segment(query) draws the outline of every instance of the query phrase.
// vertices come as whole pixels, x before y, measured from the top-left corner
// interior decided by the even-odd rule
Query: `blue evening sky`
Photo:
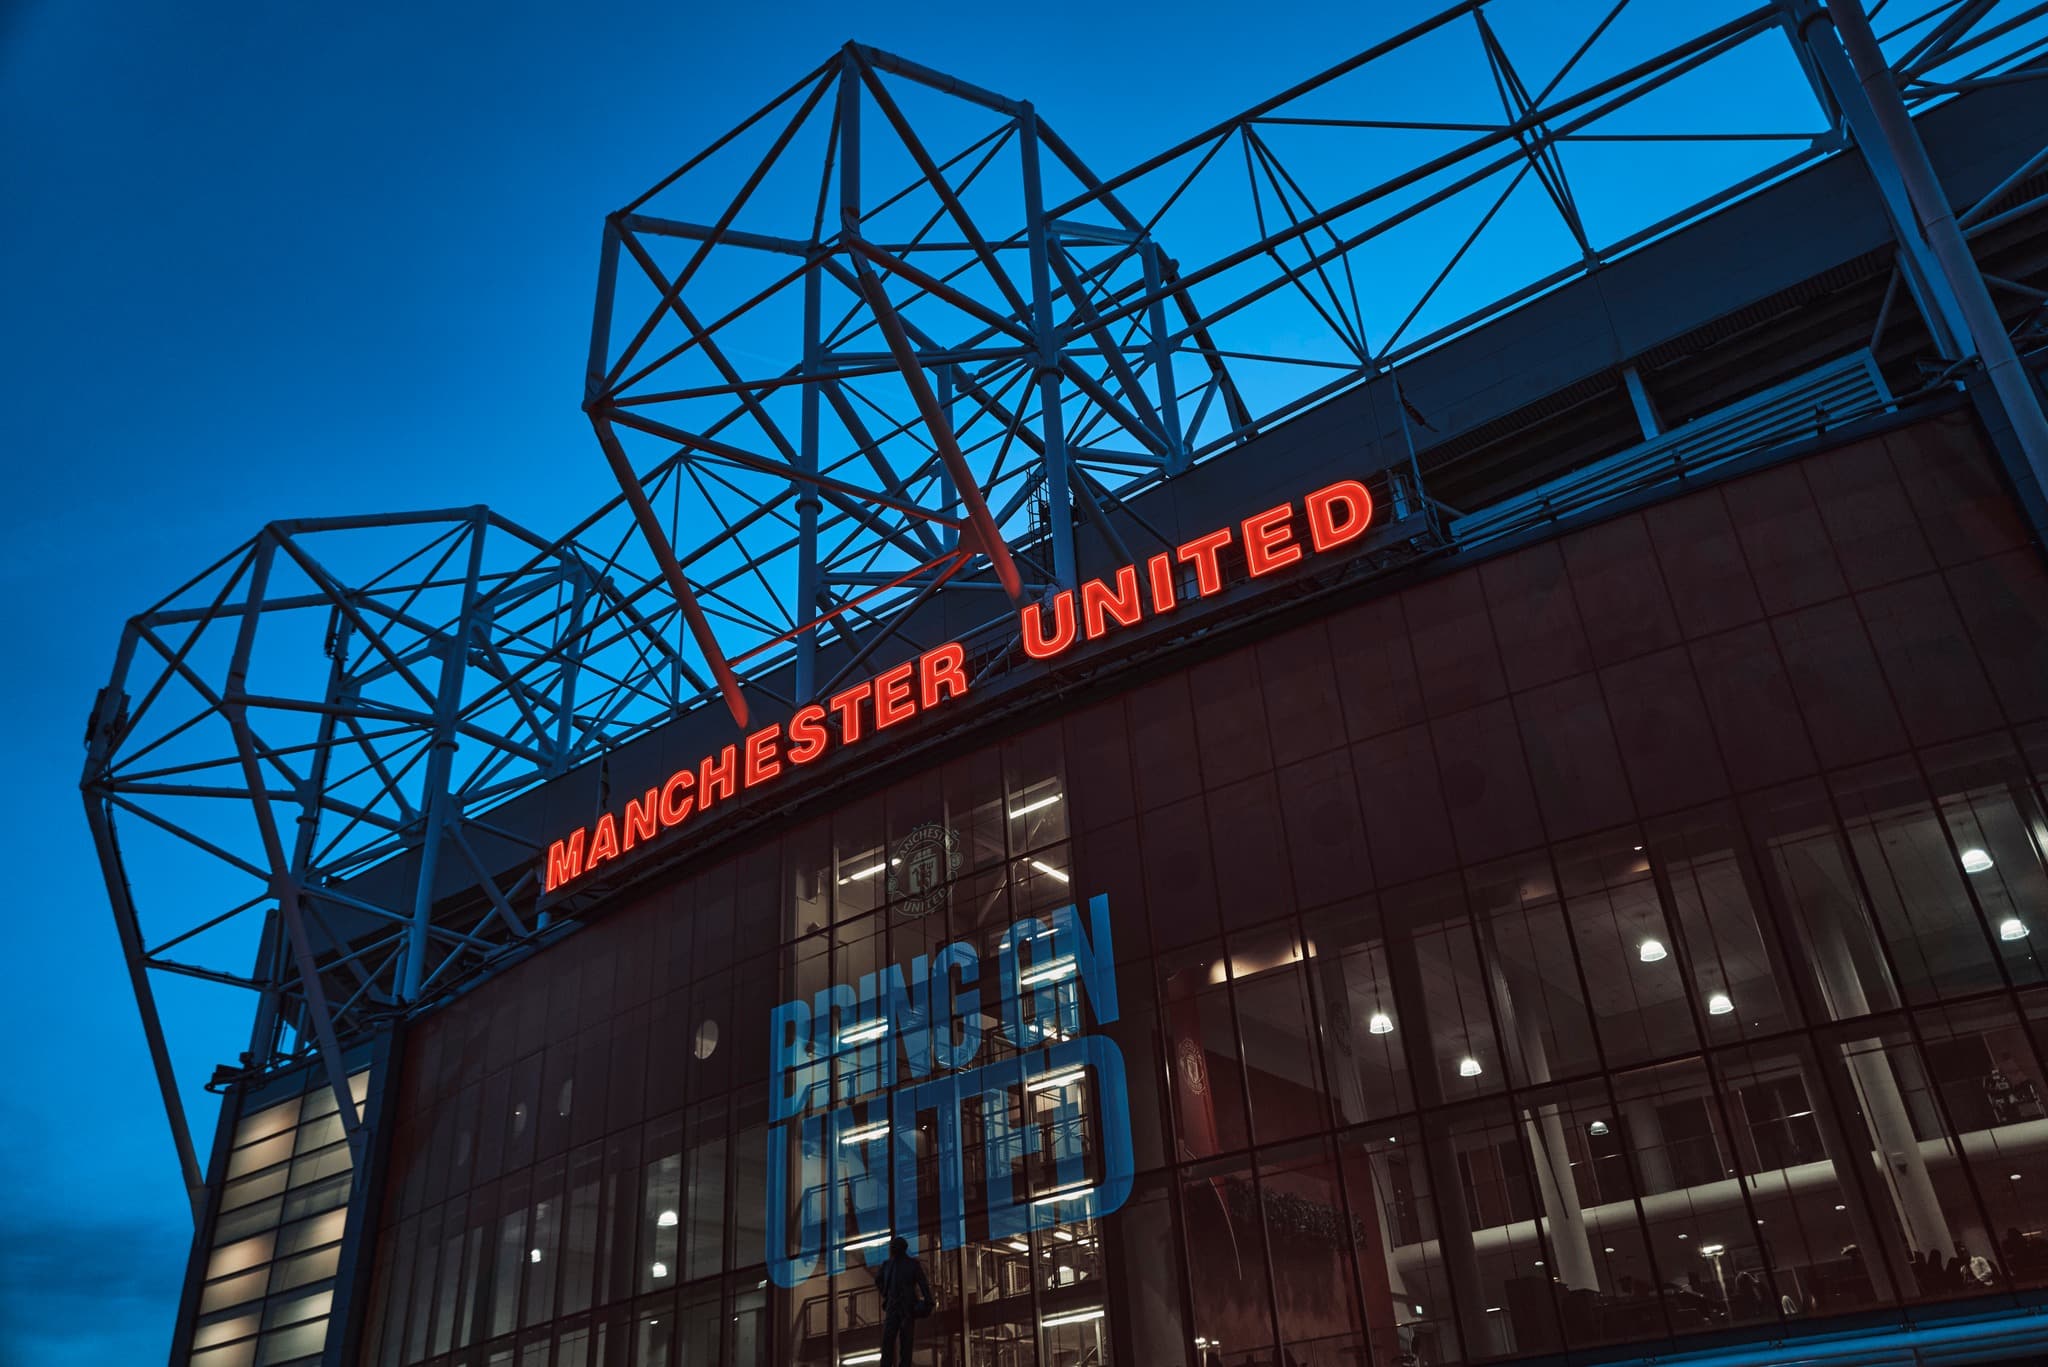
[[[1407,24],[1435,3],[1143,6],[1052,0],[1026,6],[617,5],[10,0],[0,13],[0,454],[7,498],[0,502],[0,714],[8,719],[0,810],[12,880],[0,1022],[13,1060],[0,1101],[0,1363],[137,1364],[163,1360],[190,1232],[175,1161],[76,793],[84,719],[109,669],[121,622],[272,518],[486,502],[549,533],[604,496],[604,466],[578,408],[601,218],[852,37],[1035,103],[1097,170],[1109,174]],[[1546,81],[1566,39],[1542,31],[1553,0],[1496,5],[1504,36],[1527,35],[1531,85]],[[1694,7],[1639,0],[1635,35],[1697,21]],[[247,1015],[177,1023],[233,1039]],[[194,1089],[202,1148],[213,1116]],[[1433,73],[1407,71],[1421,100]]]

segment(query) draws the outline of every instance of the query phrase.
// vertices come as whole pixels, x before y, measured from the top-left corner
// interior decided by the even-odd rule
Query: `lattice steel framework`
[[[620,575],[616,558],[630,529],[616,499],[566,538],[549,542],[481,508],[274,523],[126,626],[112,681],[98,697],[87,730],[86,809],[188,1184],[196,1200],[201,1178],[156,1000],[165,979],[243,989],[257,1004],[243,1069],[263,1070],[317,1053],[331,1074],[350,1133],[357,1128],[340,1052],[383,1017],[446,993],[540,930],[528,840],[491,822],[488,809],[673,715],[708,686],[672,646],[674,606],[644,574]],[[128,873],[135,853],[152,875],[149,932]],[[452,886],[471,890],[476,909],[451,915],[436,894]]]
[[[1903,55],[1875,84],[1852,58],[1869,37],[1859,11],[1838,5],[1849,51],[1809,0],[1784,0],[1735,14],[1680,44],[1613,65],[1601,50],[1630,8],[1615,2],[1540,83],[1517,65],[1482,0],[1468,0],[1110,179],[1097,176],[1034,108],[854,43],[607,220],[584,407],[736,716],[745,713],[727,664],[792,644],[799,701],[830,685],[816,671],[817,627],[890,629],[981,550],[1012,597],[1073,583],[1076,518],[1107,529],[1104,510],[1287,417],[1854,141],[1865,150],[1901,236],[1900,268],[1946,356],[1974,356],[1988,306],[1952,281],[1954,248],[1919,213],[1916,169],[1896,138],[1904,106],[2007,78],[2041,46],[2040,7],[1941,4],[1892,35]],[[1568,162],[1603,141],[1775,146],[1782,150],[1701,198],[1657,212],[1649,187],[1595,215],[1582,206]],[[1485,73],[1467,117],[1376,116],[1383,64],[1406,59]],[[1766,48],[1785,71],[1809,74],[1808,127],[1770,127],[1729,97]],[[1490,231],[1526,258],[1515,288],[1460,309],[1449,285]],[[1679,80],[1724,80],[1702,126],[1659,132],[1633,120]],[[1428,271],[1407,270],[1419,243],[1436,248]]]
[[[202,1182],[157,997],[167,979],[245,990],[258,1002],[245,1071],[319,1054],[339,1080],[341,1049],[381,1018],[412,1010],[533,940],[543,918],[531,873],[502,875],[522,837],[492,824],[492,807],[664,719],[718,697],[743,721],[749,691],[818,696],[947,584],[1003,623],[1013,602],[1074,581],[1077,524],[1125,551],[1110,515],[1146,487],[1228,452],[1276,424],[1814,161],[1854,147],[1882,193],[1896,233],[1897,279],[1921,310],[1943,365],[1984,365],[2037,472],[2048,470],[2048,433],[1966,241],[2044,204],[2012,193],[2048,163],[2039,151],[1974,206],[1951,214],[1906,113],[1984,85],[2039,79],[2048,3],[1879,0],[1876,35],[1855,0],[1780,0],[1719,16],[1688,8],[1700,31],[1675,44],[1640,42],[1645,0],[1618,0],[1577,18],[1550,3],[1467,0],[1113,177],[1097,176],[1034,108],[885,53],[851,44],[606,221],[583,404],[622,493],[560,540],[541,539],[481,509],[275,524],[130,624],[89,726],[85,801],[188,1187]],[[1707,147],[1688,192],[1593,186],[1602,148],[1654,142],[1675,169]]]

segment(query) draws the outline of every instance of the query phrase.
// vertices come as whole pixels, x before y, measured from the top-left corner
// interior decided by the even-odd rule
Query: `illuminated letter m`
[[[583,867],[585,830],[579,829],[565,841],[558,840],[550,844],[547,855],[545,889],[550,892],[579,875]]]

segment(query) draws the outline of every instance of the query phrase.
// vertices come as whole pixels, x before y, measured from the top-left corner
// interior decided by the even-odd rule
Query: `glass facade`
[[[2048,808],[2048,579],[1968,420],[1951,416],[1773,467],[1390,592],[1089,701],[646,890],[411,1028],[403,1053],[363,1360],[566,1367],[877,1362],[880,1309],[867,1264],[892,1232],[916,1236],[940,1306],[919,1328],[918,1361],[1028,1367],[1475,1362],[1740,1329],[1771,1338],[1823,1319],[2048,1285]]]
[[[328,1338],[354,1175],[353,1160],[334,1093],[317,1077],[305,1072],[246,1103],[229,1140],[188,1344],[183,1344],[190,1367],[279,1367],[320,1362]],[[366,1101],[370,1074],[366,1068],[349,1075],[349,1090],[358,1107]]]

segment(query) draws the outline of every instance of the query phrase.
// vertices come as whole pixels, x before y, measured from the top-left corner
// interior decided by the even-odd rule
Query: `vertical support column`
[[[820,386],[822,382],[821,319],[822,264],[816,247],[807,263],[804,285],[804,320],[805,334],[798,465],[801,473],[815,477],[819,468]],[[798,548],[796,624],[801,627],[816,616],[821,606],[818,525],[821,502],[814,479],[791,480],[798,516]],[[794,692],[798,703],[811,701],[816,691],[817,630],[799,630],[795,641]]]
[[[408,934],[402,986],[403,1001],[416,1003],[424,986],[439,855],[453,800],[449,788],[469,640],[474,630],[477,592],[487,522],[479,509],[473,519],[463,607],[454,638],[444,644],[433,714],[432,732],[424,781],[424,802],[422,840],[411,925]]]
[[[562,649],[562,665],[552,750],[548,760],[547,773],[550,779],[568,771],[570,751],[575,738],[574,719],[578,685],[586,646],[585,614],[590,608],[591,587],[588,575],[581,562],[572,555],[564,556],[561,572],[571,583],[570,625]]]
[[[1911,1248],[1947,1255],[1954,1243],[1892,1065],[1878,1038],[1842,1043],[1850,1080],[1878,1153],[1878,1164]],[[1870,1009],[1835,905],[1820,908],[1811,920],[1817,967],[1840,1016],[1862,1016]]]
[[[283,534],[274,524],[257,537],[241,621],[227,671],[220,710],[234,737],[240,768],[251,800],[269,874],[269,891],[276,899],[280,932],[298,973],[305,1017],[312,1033],[352,1149],[359,1148],[359,1121],[301,907],[302,887],[287,858],[272,806],[259,745],[247,719],[246,685],[270,572]]]
[[[1172,363],[1174,351],[1168,340],[1159,247],[1148,236],[1140,243],[1146,293],[1151,298],[1148,310],[1148,327],[1151,333],[1154,376],[1159,395],[1158,409],[1169,446],[1166,471],[1170,476],[1185,471],[1189,466],[1187,440],[1180,423],[1176,380]]]
[[[1622,1099],[1619,1104],[1628,1146],[1640,1174],[1644,1196],[1672,1189],[1676,1184],[1670,1165],[1660,1122],[1654,1102],[1643,1098]]]
[[[1982,365],[2037,484],[2048,490],[2048,414],[2044,414],[2041,395],[2017,355],[1911,118],[1898,91],[1859,0],[1835,0],[1829,12],[1881,136],[1905,186],[1923,238],[1961,309],[1965,335]]]
[[[1040,393],[1045,485],[1048,502],[1054,578],[1060,588],[1073,588],[1077,582],[1068,458],[1061,404],[1058,344],[1053,323],[1050,253],[1055,245],[1045,212],[1040,169],[1040,144],[1035,110],[1027,102],[1018,117],[1032,301],[1032,328],[1037,348],[1036,375]]]
[[[1659,418],[1644,385],[1638,368],[1633,363],[1622,367],[1623,380],[1645,441],[1652,440],[1662,432]]]
[[[1482,1285],[1472,1229],[1473,1219],[1464,1199],[1464,1185],[1456,1157],[1449,1143],[1431,1142],[1426,1134],[1423,1157],[1437,1205],[1438,1248],[1449,1279],[1457,1326],[1468,1356],[1477,1356],[1489,1341],[1485,1312],[1477,1301]],[[1431,1047],[1427,996],[1418,953],[1410,927],[1389,920],[1385,938],[1390,982],[1403,1028],[1400,1034],[1418,1105],[1430,1109],[1440,1109],[1444,1101],[1438,1062]]]
[[[341,1096],[347,1089],[346,1072],[308,939],[302,892],[317,842],[321,799],[326,787],[337,716],[342,708],[355,704],[357,691],[347,672],[349,630],[346,619],[337,612],[325,698],[328,705],[318,724],[311,766],[302,784],[288,889],[280,895],[279,913],[266,921],[261,969],[266,983],[252,1053],[264,1060],[275,1046],[277,995],[274,985],[283,978],[283,958],[275,952],[280,932],[289,940],[331,1086],[335,1087],[354,1159],[359,1163],[363,1156],[361,1133],[352,1101]]]
[[[954,364],[945,364],[936,369],[937,400],[950,428],[952,424],[952,413],[955,397],[955,377],[959,370]],[[936,472],[942,513],[949,518],[958,518],[958,492],[949,468],[942,460]],[[941,545],[950,550],[957,547],[959,540],[958,528],[941,527],[938,533]]]
[[[1555,1102],[1519,1108],[1524,1138],[1532,1154],[1547,1239],[1558,1280],[1565,1290],[1599,1290],[1599,1279],[1572,1170],[1563,1119]],[[1478,923],[1506,1055],[1519,1062],[1523,1075],[1519,1080],[1534,1089],[1550,1083],[1552,1075],[1540,1030],[1521,1023],[1506,957],[1500,953],[1490,922],[1480,917]]]
[[[839,192],[840,220],[858,225],[861,211],[860,142],[861,81],[859,59],[851,42],[842,49],[837,97]]]
[[[1579,1202],[1562,1117],[1555,1103],[1524,1109],[1522,1121],[1526,1137],[1535,1155],[1538,1192],[1543,1206],[1551,1250],[1558,1265],[1557,1277],[1565,1290],[1600,1290],[1597,1267],[1592,1256],[1583,1207]]]
[[[1866,1268],[1881,1298],[1913,1290],[1912,1272],[1900,1241],[1878,1223],[1875,1203],[1868,1200],[1869,1149],[1850,1138],[1839,1103],[1855,1086],[1839,1049],[1816,1042],[1812,1055],[1817,1075],[1809,1092],[1815,1102],[1814,1117],[1829,1162],[1845,1192],[1848,1216]],[[1769,921],[1776,919],[1766,910],[1774,905],[1761,870],[1750,847],[1738,839],[1732,849],[1773,979],[1787,1004],[1804,1003],[1802,1014],[1815,1023],[1825,1019],[1828,993],[1809,955],[1789,955]]]
[[[1812,35],[1812,28],[1829,17],[1816,0],[1780,0],[1795,52],[1824,107],[1845,124],[1874,183],[1900,249],[1899,269],[1926,323],[1938,353],[1952,359],[1967,355],[1967,329],[1957,297],[1917,229],[1911,198],[1866,95],[1861,90],[1839,44]]]
[[[98,853],[132,989],[142,1020],[147,1044],[179,1161],[181,1175],[196,1226],[203,1220],[206,1202],[205,1180],[199,1166],[190,1124],[182,1101],[144,960],[145,950],[122,861],[104,800],[89,790],[84,801],[87,818]],[[99,746],[100,727],[94,726],[95,747]]]

